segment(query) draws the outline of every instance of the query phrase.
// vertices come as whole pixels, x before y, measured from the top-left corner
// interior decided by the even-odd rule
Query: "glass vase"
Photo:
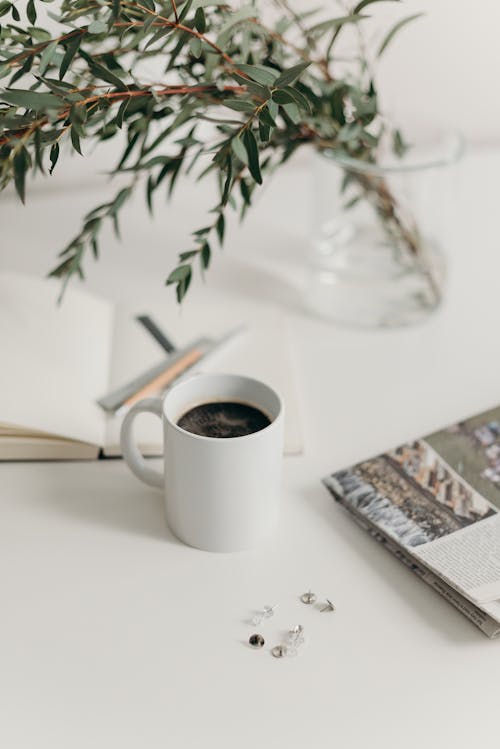
[[[388,158],[381,163],[373,164],[345,157],[339,157],[333,152],[318,156],[314,194],[314,222],[307,291],[307,307],[321,317],[349,325],[369,327],[395,327],[413,324],[431,314],[441,303],[446,274],[445,251],[450,218],[450,205],[453,169],[463,152],[463,141],[458,134],[449,134],[410,147],[405,156]]]

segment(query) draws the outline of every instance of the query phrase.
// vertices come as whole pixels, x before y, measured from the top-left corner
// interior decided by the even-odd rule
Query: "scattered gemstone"
[[[264,638],[262,635],[258,634],[252,634],[249,639],[249,643],[252,647],[257,648],[261,648],[264,646],[265,642]]]

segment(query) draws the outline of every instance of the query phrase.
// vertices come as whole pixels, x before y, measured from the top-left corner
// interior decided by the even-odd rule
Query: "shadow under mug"
[[[278,521],[280,500],[280,481],[284,433],[284,417],[282,399],[271,387],[256,379],[230,374],[200,374],[181,381],[170,389],[164,398],[147,398],[134,405],[125,416],[121,431],[121,445],[124,459],[134,474],[144,482],[164,491],[167,522],[173,533],[186,544],[209,551],[230,552],[253,548],[272,533]],[[271,423],[262,429],[244,436],[228,438],[207,437],[191,433],[178,426],[179,419],[192,407],[205,403],[221,401],[243,402],[258,408],[270,418]],[[147,464],[133,439],[133,421],[140,412],[151,412],[162,419],[164,470],[159,472]]]

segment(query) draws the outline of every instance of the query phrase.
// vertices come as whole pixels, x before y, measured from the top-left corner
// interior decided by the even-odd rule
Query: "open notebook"
[[[87,459],[119,455],[120,418],[106,415],[96,402],[100,397],[167,357],[158,344],[134,319],[136,313],[148,313],[181,346],[200,336],[219,337],[241,323],[246,326],[243,333],[196,366],[193,371],[215,371],[249,375],[263,380],[278,390],[284,399],[286,409],[285,454],[301,453],[302,445],[289,336],[285,319],[271,307],[262,305],[233,310],[222,297],[216,309],[213,303],[200,312],[175,317],[175,330],[166,309],[122,309],[85,291],[69,287],[62,306],[56,305],[61,283],[3,271],[0,275],[0,348],[2,359],[0,370],[0,459]],[[156,417],[144,414],[137,421],[137,437],[144,454],[152,456],[161,454],[161,425]]]

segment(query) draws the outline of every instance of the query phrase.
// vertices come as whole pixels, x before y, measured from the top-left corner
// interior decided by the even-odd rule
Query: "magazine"
[[[392,450],[325,477],[323,482],[331,492],[365,529],[479,627],[489,637],[500,635],[500,406],[427,436],[404,444]]]

